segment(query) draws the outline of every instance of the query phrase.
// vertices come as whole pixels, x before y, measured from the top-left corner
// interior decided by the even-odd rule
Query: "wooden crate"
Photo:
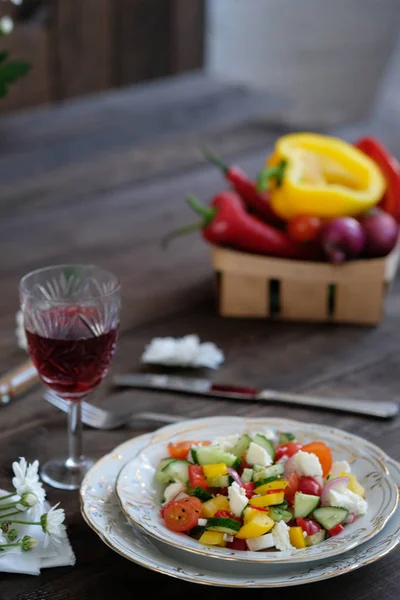
[[[217,275],[219,312],[223,317],[240,317],[263,318],[316,322],[349,323],[367,325],[377,325],[383,317],[385,298],[391,283],[395,276],[400,256],[400,246],[395,249],[386,258],[357,260],[340,265],[289,260],[253,255],[215,246],[211,249],[213,266]]]

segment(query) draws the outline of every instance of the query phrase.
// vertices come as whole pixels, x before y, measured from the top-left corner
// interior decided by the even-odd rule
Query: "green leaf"
[[[8,92],[8,86],[20,78],[24,76],[29,72],[31,68],[31,64],[25,62],[19,61],[11,61],[0,67],[0,97],[6,96]],[[8,57],[4,57],[4,53],[0,53],[0,63]]]
[[[4,62],[8,57],[9,56],[9,52],[7,51],[0,51],[0,64]]]

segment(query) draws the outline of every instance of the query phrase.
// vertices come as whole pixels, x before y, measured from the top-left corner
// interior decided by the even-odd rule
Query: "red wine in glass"
[[[96,336],[90,323],[96,322],[96,309],[89,307],[72,307],[60,309],[54,308],[41,314],[41,319],[52,323],[51,331],[59,331],[58,337],[45,337],[36,333],[26,330],[29,353],[42,381],[50,388],[66,399],[78,401],[96,388],[106,375],[115,351],[118,326]]]

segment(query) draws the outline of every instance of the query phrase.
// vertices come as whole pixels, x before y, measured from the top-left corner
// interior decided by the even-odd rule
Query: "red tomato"
[[[319,441],[315,441],[305,445],[302,447],[302,451],[315,454],[318,458],[321,464],[323,472],[323,476],[326,477],[329,473],[331,469],[333,460],[332,453],[329,447],[324,443]]]
[[[290,476],[288,484],[285,489],[284,492],[284,496],[287,501],[289,504],[293,504],[295,494],[298,489],[299,481],[299,477],[295,471],[291,476]]]
[[[167,445],[167,449],[170,456],[176,459],[185,460],[192,445],[201,445],[203,446],[212,444],[210,441],[203,441],[183,440],[185,441],[175,442],[176,443],[171,442]]]
[[[302,449],[302,445],[294,442],[288,442],[288,443],[276,447],[275,461],[276,461],[280,460],[283,456],[287,456],[290,457],[297,453],[298,451]]]
[[[200,500],[194,497],[186,497],[171,503],[165,507],[164,514],[165,525],[170,530],[178,532],[184,532],[188,531],[198,524],[198,521],[201,515],[202,504],[201,504]]]
[[[248,499],[252,498],[255,494],[255,483],[253,482],[249,482],[247,483],[243,483],[241,487],[243,487],[244,488],[246,492],[246,496]]]
[[[233,541],[231,542],[227,542],[226,547],[232,549],[237,550],[241,550],[246,551],[247,549],[246,541],[244,539],[240,539],[235,537]]]
[[[299,491],[307,495],[320,496],[322,492],[322,488],[318,482],[312,477],[306,476],[302,476],[304,477],[300,477],[298,488],[298,492]]]
[[[306,532],[310,536],[320,531],[321,529],[320,525],[311,519],[296,518],[296,524],[297,526],[302,528],[302,530]]]
[[[204,489],[204,490],[208,490],[208,484],[201,465],[189,465],[188,470],[189,476],[189,480],[190,484],[193,489],[198,486]]]
[[[329,537],[332,537],[337,535],[343,531],[344,530],[344,526],[341,524],[339,524],[327,531]]]
[[[287,232],[292,239],[301,242],[309,242],[315,240],[318,234],[322,224],[320,219],[317,217],[305,215],[298,215],[290,219],[287,224]]]

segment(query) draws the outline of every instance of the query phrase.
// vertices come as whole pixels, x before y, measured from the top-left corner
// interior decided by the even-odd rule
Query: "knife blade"
[[[227,384],[216,384],[205,378],[182,377],[168,374],[133,373],[131,374],[116,374],[113,378],[113,384],[118,387],[129,387],[159,391],[167,391],[208,397],[218,399],[245,401],[257,401],[271,403],[282,403],[313,407],[319,409],[326,409],[349,413],[353,413],[387,419],[395,417],[399,411],[398,404],[391,402],[380,402],[342,397],[329,398],[265,389]]]

